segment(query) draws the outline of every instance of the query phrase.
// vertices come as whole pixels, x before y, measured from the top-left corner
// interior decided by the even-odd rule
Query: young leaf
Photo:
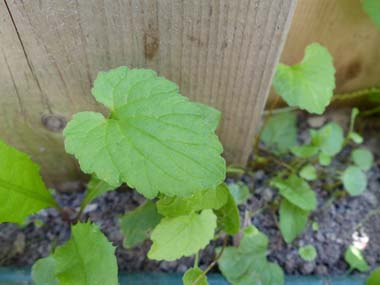
[[[315,221],[312,223],[312,230],[314,231],[318,231],[319,229],[319,223]]]
[[[320,153],[318,158],[319,160],[320,165],[325,166],[327,166],[331,164],[331,156],[328,155],[323,153]]]
[[[94,175],[93,175],[87,185],[86,193],[84,198],[82,202],[82,207],[83,207],[89,203],[94,199],[109,191],[110,191],[118,187],[119,185],[112,186],[106,182],[99,179]]]
[[[354,247],[355,246],[350,246],[346,251],[344,257],[346,262],[349,264],[351,270],[352,269],[356,269],[362,272],[365,272],[369,270],[369,267],[360,250]]]
[[[110,118],[106,119],[101,113],[85,112],[75,114],[64,130],[65,142],[65,147],[68,153],[75,155],[79,162],[83,171],[90,174],[95,173],[98,178],[112,185],[117,185],[124,182],[149,198],[155,197],[159,192],[171,196],[175,195],[185,197],[203,189],[213,189],[222,182],[225,176],[225,162],[221,155],[222,147],[215,133],[215,110],[211,108],[194,103],[179,94],[177,85],[170,81],[156,75],[152,70],[130,70],[125,66],[105,73],[101,72],[95,82],[93,93],[97,100],[110,108],[112,112]]]
[[[184,216],[180,216],[172,218],[164,217],[152,232],[151,237],[153,243],[148,253],[148,257],[151,259],[172,261],[184,256],[190,256],[206,246],[214,236],[214,232],[216,228],[216,217],[212,211],[213,210],[203,210],[200,214],[194,213]]]
[[[303,260],[308,261],[314,261],[317,256],[317,252],[314,246],[310,245],[306,245],[308,246],[301,247],[299,250],[299,254]]]
[[[239,183],[232,183],[228,184],[228,188],[236,203],[237,204],[245,204],[250,194],[249,189],[247,185],[241,182],[237,182]]]
[[[306,48],[303,60],[299,63],[292,66],[288,66],[283,64],[279,64],[273,81],[273,84],[276,91],[290,106],[296,106],[311,113],[322,114],[329,103],[333,95],[333,91],[335,87],[335,69],[333,65],[333,61],[331,56],[327,49],[319,44],[313,43]]]
[[[316,194],[312,190],[306,181],[293,174],[287,179],[283,179],[277,177],[271,180],[271,185],[279,189],[281,195],[285,198],[291,203],[304,210],[307,211],[315,210],[317,206]]]
[[[355,132],[350,132],[349,135],[349,137],[354,143],[359,144],[363,143],[363,137],[359,134]]]
[[[274,151],[281,154],[286,152],[292,147],[296,145],[297,141],[296,115],[296,114],[291,112],[277,114],[270,117],[265,125],[260,138],[262,142],[264,142],[266,146]]]
[[[32,161],[26,154],[19,151],[0,140],[0,205],[0,223],[5,222],[10,222],[22,224],[26,217],[37,212],[43,208],[54,207],[58,207],[56,203],[48,191],[39,174],[39,166]]]
[[[364,10],[373,21],[376,25],[378,27],[380,27],[380,2],[377,0],[363,0],[362,2],[363,8]]]
[[[266,258],[266,254],[268,245],[268,240],[266,236],[260,232],[254,226],[250,226],[244,229],[243,234],[239,247],[226,247],[223,254],[218,262],[220,270],[230,283],[236,285],[258,284],[273,285],[279,285],[284,284],[284,274],[280,267],[276,264],[268,262]]]
[[[226,203],[228,198],[228,194],[223,183],[214,189],[204,190],[200,192],[194,194],[189,197],[184,198],[180,197],[171,197],[165,196],[161,198],[157,203],[157,207],[158,213],[164,216],[173,217],[190,214],[190,213],[205,209],[218,209],[222,207]]]
[[[291,152],[296,156],[302,158],[308,158],[313,156],[317,154],[319,150],[319,148],[315,146],[309,145],[302,145],[300,146],[295,146],[291,148]]]
[[[333,122],[326,125],[317,131],[313,130],[310,131],[311,136],[312,140],[312,144],[319,147],[323,153],[329,156],[333,156],[340,152],[342,148],[344,140],[342,127]]]
[[[366,281],[366,285],[379,285],[380,283],[380,267],[378,268],[373,271],[372,272]]]
[[[287,243],[291,243],[297,236],[303,232],[307,223],[308,219],[309,212],[302,209],[296,206],[285,199],[284,198],[281,202],[279,213],[280,217],[279,224],[281,233],[284,239]]]
[[[343,182],[344,187],[351,196],[356,196],[362,194],[365,190],[367,186],[367,178],[366,176],[360,168],[356,166],[349,166],[344,172],[341,178]]]
[[[149,238],[150,233],[154,228],[161,220],[161,216],[157,212],[156,204],[149,200],[134,210],[126,213],[125,215],[121,217],[119,221],[120,229],[124,237],[123,244],[124,247],[129,248],[133,247],[139,244],[148,238]]]
[[[314,166],[310,164],[309,164],[305,166],[300,170],[300,176],[305,179],[311,181],[316,179],[317,177],[317,172]]]
[[[186,271],[182,279],[183,283],[183,285],[193,285],[193,281],[194,283],[196,280],[200,280],[195,284],[200,285],[208,285],[208,283],[206,275],[204,275],[201,277],[200,277],[203,273],[201,269],[197,268],[190,268],[190,269]]]
[[[351,157],[352,161],[361,169],[364,171],[366,171],[370,169],[372,167],[374,159],[372,154],[368,149],[362,148],[361,149],[357,149],[352,152]]]
[[[34,282],[35,285],[58,285],[58,280],[55,275],[55,261],[53,257],[49,256],[44,258],[37,260],[34,264],[32,268],[32,278]]]

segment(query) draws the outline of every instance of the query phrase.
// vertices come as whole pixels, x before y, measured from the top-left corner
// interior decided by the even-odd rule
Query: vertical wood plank
[[[96,0],[90,1],[68,0],[42,0],[38,1],[6,0],[10,14],[2,16],[13,19],[13,23],[8,23],[9,29],[13,29],[7,37],[14,37],[17,29],[18,36],[14,40],[21,48],[21,57],[36,89],[34,94],[18,86],[25,84],[17,79],[11,92],[18,90],[21,103],[28,105],[26,113],[33,113],[35,120],[30,122],[32,129],[43,129],[38,118],[44,112],[69,120],[73,113],[84,110],[105,110],[90,96],[90,88],[98,72],[122,65],[151,68],[179,84],[182,94],[201,102],[212,105],[222,111],[223,119],[219,132],[225,148],[225,156],[230,163],[244,165],[251,150],[252,138],[267,96],[274,69],[287,33],[295,5],[295,0],[242,0],[238,1],[218,0],[203,1],[197,0]],[[11,54],[15,53],[0,34],[0,47]],[[28,143],[20,137],[15,145],[23,145]],[[60,133],[55,133],[55,139],[61,143],[62,137]],[[11,61],[11,68],[17,69],[17,61]],[[58,151],[56,145],[50,151],[63,153],[63,148]],[[66,168],[72,168],[72,162],[64,162]],[[13,136],[2,131],[1,136]],[[4,101],[4,95],[0,95],[0,102]],[[57,171],[56,176],[62,175],[62,171]],[[51,166],[44,164],[45,171]],[[31,104],[27,100],[38,100]],[[12,101],[12,105],[19,106]]]

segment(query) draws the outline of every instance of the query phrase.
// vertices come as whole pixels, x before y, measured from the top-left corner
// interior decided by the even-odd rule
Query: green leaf
[[[213,238],[216,227],[216,217],[212,211],[213,210],[203,210],[200,214],[194,213],[184,216],[180,216],[172,218],[167,217],[163,218],[153,231],[151,235],[151,239],[153,243],[148,253],[148,257],[151,259],[172,261],[184,256],[189,256],[204,248],[210,241]]]
[[[339,153],[342,149],[343,144],[344,140],[342,127],[333,122],[326,125],[320,129],[316,131],[311,129],[310,133],[312,138],[312,144],[319,147],[323,153],[329,156],[333,156]]]
[[[367,14],[373,21],[376,25],[378,27],[380,27],[380,2],[377,0],[363,0],[362,2],[363,8],[364,10]]]
[[[223,274],[231,284],[238,285],[263,284],[268,285],[279,285],[284,284],[284,275],[282,269],[276,264],[268,262],[266,258],[266,254],[268,245],[268,240],[266,236],[260,232],[254,226],[250,226],[244,229],[242,238],[239,247],[226,247],[218,263],[220,269]]]
[[[323,153],[320,153],[318,158],[319,160],[320,165],[325,166],[326,166],[330,165],[332,160],[331,158],[332,157],[328,155]]]
[[[312,227],[313,231],[318,231],[319,229],[319,223],[315,221],[312,223]]]
[[[299,250],[299,254],[303,260],[304,259],[306,261],[314,261],[317,256],[317,252],[314,246],[310,245],[306,245],[308,246],[301,247]]]
[[[50,256],[38,260],[35,262],[32,268],[32,278],[34,282],[35,285],[58,285],[58,280],[55,275],[55,262],[54,257]]]
[[[296,113],[288,112],[273,115],[270,117],[265,125],[260,138],[262,142],[264,142],[266,146],[276,152],[280,153],[284,153],[297,144]]]
[[[344,187],[351,196],[356,196],[362,194],[365,190],[367,186],[367,178],[366,176],[360,168],[356,166],[349,166],[343,173],[342,177],[341,178],[343,182]]]
[[[295,106],[305,110],[311,113],[322,114],[329,103],[333,95],[333,91],[335,87],[335,70],[332,58],[328,50],[319,44],[313,43],[306,48],[303,60],[299,63],[292,66],[288,66],[283,64],[279,64],[273,81],[273,84],[276,91],[290,106]]]
[[[228,188],[236,203],[237,204],[245,204],[250,194],[249,189],[247,185],[241,182],[237,182],[239,183],[232,183],[228,184]]]
[[[201,269],[197,268],[190,268],[190,269],[186,271],[182,279],[183,283],[183,285],[193,285],[193,282],[197,280],[200,280],[195,284],[200,285],[208,285],[207,277],[204,275],[199,279],[198,279],[203,273]]]
[[[290,202],[300,208],[307,211],[315,210],[317,206],[316,194],[312,190],[308,184],[304,179],[300,178],[293,173],[288,179],[283,179],[277,177],[271,180],[271,185],[279,189],[280,190],[280,194]]]
[[[372,167],[374,160],[372,153],[367,149],[363,148],[359,149],[357,149],[352,152],[351,157],[352,161],[361,169],[364,171],[366,171],[370,169]]]
[[[86,193],[84,198],[82,202],[82,208],[96,198],[107,192],[112,190],[118,187],[120,185],[115,185],[113,186],[104,181],[103,181],[99,179],[94,175],[93,175],[87,185]]]
[[[283,199],[281,203],[279,213],[280,217],[279,224],[281,233],[284,239],[287,243],[291,243],[295,238],[303,232],[307,224],[309,212],[302,209],[296,206],[285,199]]]
[[[230,235],[234,235],[238,233],[240,229],[240,217],[239,210],[237,206],[234,198],[230,192],[225,184],[223,184],[224,190],[226,192],[227,196],[227,201],[223,207],[214,211],[217,216],[218,227],[223,230],[228,234]]]
[[[123,242],[123,246],[126,248],[130,248],[135,246],[139,244],[148,238],[149,238],[151,232],[154,228],[161,220],[161,216],[158,214],[156,206],[153,202],[148,200],[147,202],[132,211],[128,212],[121,217],[119,221],[120,229],[124,237]]]
[[[37,213],[40,209],[51,207],[58,207],[56,203],[48,191],[39,174],[39,166],[32,161],[28,155],[19,151],[0,140],[0,205],[0,223],[5,222],[11,222],[21,224],[29,215]]]
[[[118,273],[116,257],[114,256],[115,249],[95,224],[85,223],[80,223],[72,227],[72,235],[69,241],[64,245],[58,248],[53,255],[56,265],[56,276],[59,281],[59,285],[91,285],[102,284],[118,285]]]
[[[354,143],[359,144],[363,143],[363,137],[359,134],[355,132],[350,132],[349,135],[349,137]]]
[[[164,216],[173,217],[190,214],[190,213],[205,209],[218,209],[222,207],[226,203],[228,198],[228,193],[224,190],[225,186],[222,184],[214,189],[204,190],[200,192],[194,194],[189,197],[184,198],[180,197],[171,197],[165,196],[161,198],[157,203],[157,207],[158,213]]]
[[[366,281],[366,285],[379,285],[380,283],[380,267],[378,268],[373,271],[372,272]]]
[[[295,146],[291,148],[291,152],[296,156],[302,158],[308,158],[313,156],[317,154],[319,150],[319,148],[315,146],[309,145],[302,145],[300,146]]]
[[[356,269],[362,272],[365,272],[369,270],[369,267],[367,263],[360,250],[355,247],[351,245],[346,251],[344,256],[345,260],[349,265],[351,270],[352,269]]]
[[[215,133],[215,118],[216,110],[199,104],[190,102],[187,98],[180,95],[176,84],[157,75],[151,70],[129,70],[126,66],[104,73],[100,73],[94,84],[93,93],[97,100],[110,108],[112,112],[107,120],[101,113],[85,112],[76,114],[68,124],[64,131],[66,151],[77,158],[83,171],[90,174],[94,173],[100,179],[112,185],[117,185],[125,182],[148,198],[153,198],[160,192],[169,196],[180,196],[185,197],[201,190],[214,188],[224,180],[226,168],[224,160],[221,156],[223,149]]]
[[[300,176],[305,179],[311,181],[316,179],[317,177],[317,173],[316,169],[313,165],[309,164],[305,166],[300,170]]]

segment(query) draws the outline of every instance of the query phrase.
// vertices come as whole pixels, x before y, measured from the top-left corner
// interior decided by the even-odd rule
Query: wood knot
[[[45,128],[49,130],[54,132],[58,132],[62,131],[65,127],[67,122],[65,118],[63,116],[55,114],[47,114],[42,116],[41,121]]]

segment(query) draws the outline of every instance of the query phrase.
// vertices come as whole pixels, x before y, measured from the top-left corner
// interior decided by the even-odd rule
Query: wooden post
[[[219,132],[225,148],[225,155],[229,163],[244,165],[251,151],[253,137],[268,94],[275,66],[287,34],[295,5],[295,0],[241,0],[237,1],[219,0],[148,0],[144,1],[132,0],[115,1],[111,0],[76,1],[45,0],[35,1],[6,0],[0,3],[0,72],[1,76],[0,99],[2,110],[0,117],[0,137],[13,145],[30,153],[43,167],[43,174],[53,183],[75,178],[78,168],[71,157],[64,154],[61,131],[73,113],[85,110],[104,110],[90,95],[90,89],[98,71],[125,65],[132,67],[146,67],[154,69],[160,74],[178,83],[182,93],[194,100],[212,105],[223,112],[223,119]]]

